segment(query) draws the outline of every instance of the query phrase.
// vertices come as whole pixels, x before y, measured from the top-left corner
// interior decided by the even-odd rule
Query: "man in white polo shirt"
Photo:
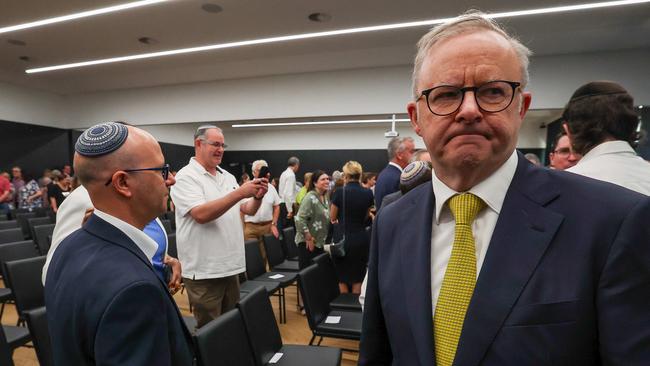
[[[240,214],[255,215],[268,188],[268,180],[257,178],[239,186],[234,176],[219,167],[226,147],[221,129],[211,125],[199,127],[194,135],[195,156],[191,158],[189,163],[176,174],[176,184],[171,191],[171,196],[176,208],[177,238],[178,256],[184,270],[183,277],[199,328],[224,312],[234,308],[239,299],[239,288],[238,275],[245,271],[244,237]],[[255,199],[242,201],[250,196]]]
[[[259,209],[255,215],[245,215],[244,220],[244,235],[246,240],[255,239],[259,241],[260,250],[262,254],[264,261],[266,261],[266,253],[264,248],[262,239],[265,234],[272,234],[278,239],[279,233],[277,226],[280,210],[280,198],[277,192],[273,186],[269,184],[267,193],[263,197],[262,202]],[[254,178],[264,178],[268,179],[270,175],[268,168],[268,163],[264,160],[257,160],[252,163],[252,172]]]

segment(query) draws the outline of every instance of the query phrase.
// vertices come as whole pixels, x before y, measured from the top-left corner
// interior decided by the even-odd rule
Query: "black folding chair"
[[[8,220],[6,221],[0,221],[0,230],[12,229],[17,228],[21,228],[16,220]]]
[[[31,234],[28,219],[37,217],[37,213],[35,212],[28,212],[24,213],[17,213],[15,216],[22,231],[25,240],[26,239],[31,239]]]
[[[299,268],[297,261],[290,261],[285,259],[286,257],[282,248],[282,241],[271,234],[265,234],[263,237],[263,243],[266,251],[268,263],[271,270],[275,271],[298,272]]]
[[[287,259],[293,261],[298,261],[298,248],[295,242],[295,230],[292,226],[287,228],[283,229],[283,237],[285,254]]]
[[[168,241],[167,254],[172,257],[177,258],[178,258],[176,235],[177,234],[173,233],[167,235]]]
[[[39,308],[23,312],[24,314],[40,366],[50,366],[54,365],[52,350],[49,333],[45,307],[39,307]]]
[[[48,253],[51,243],[51,236],[55,227],[55,224],[47,224],[43,225],[37,225],[32,228],[32,237],[36,244],[41,255],[45,255]]]
[[[3,315],[5,304],[14,300],[14,296],[8,279],[4,272],[4,267],[3,262],[35,257],[39,255],[32,240],[28,240],[12,243],[0,244],[0,273],[2,273],[4,281],[4,288],[0,288],[0,301],[2,304],[0,308],[0,320]]]
[[[361,311],[362,309],[359,299],[359,295],[351,293],[341,293],[338,285],[338,281],[333,261],[328,253],[324,253],[313,258],[313,262],[317,264],[322,278],[322,284],[323,288],[328,294],[328,298],[330,306],[333,309],[356,311]]]
[[[263,291],[259,289],[249,294],[239,302],[237,306],[241,313],[257,366],[268,365],[276,355],[281,354],[280,358],[275,360],[278,364],[289,366],[336,366],[341,364],[341,350],[337,348],[308,346],[302,345],[283,345],[279,329],[274,316],[271,304]]]
[[[10,229],[0,230],[0,244],[15,242],[21,241],[25,240],[21,228],[14,228]]]
[[[0,365],[14,366],[12,356],[13,350],[9,345],[4,331],[4,327],[0,327]]]
[[[278,272],[276,271],[266,272],[266,267],[262,258],[257,239],[245,241],[246,274],[248,279],[256,281],[266,281],[277,282],[280,287],[279,295],[280,297],[280,323],[286,323],[286,303],[285,288],[296,282],[297,278],[297,273],[293,272]]]
[[[27,219],[28,227],[30,231],[30,235],[29,239],[34,239],[35,241],[34,227],[40,225],[54,224],[55,223],[51,218],[46,216],[47,217],[39,217],[31,218]]]
[[[319,273],[318,265],[314,264],[302,270],[299,274],[299,286],[305,306],[305,311],[309,326],[313,334],[309,344],[312,345],[316,337],[320,337],[318,344],[319,346],[324,337],[356,340],[360,340],[362,320],[362,313],[356,311],[334,310],[330,309],[328,294],[323,288],[321,281],[322,277]],[[357,350],[348,350],[347,351],[357,352]]]
[[[233,309],[206,324],[197,331],[193,338],[197,352],[198,366],[256,366],[246,333],[242,318],[238,309]]]
[[[43,285],[41,279],[41,272],[46,260],[46,256],[3,262],[6,281],[13,292],[17,312],[19,316],[19,323],[24,322],[23,312],[45,306],[44,291]]]

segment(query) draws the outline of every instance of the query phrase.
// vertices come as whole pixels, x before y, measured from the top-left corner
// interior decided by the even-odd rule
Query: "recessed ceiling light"
[[[446,22],[455,19],[455,17],[391,24],[317,32],[265,38],[217,44],[147,53],[100,59],[28,69],[24,71],[28,73],[34,73],[91,66],[95,65],[128,61],[133,60],[153,58],[223,49],[291,41],[344,35],[351,34],[429,26]],[[621,0],[615,1],[574,5],[506,12],[487,14],[487,18],[505,18],[532,15],[578,11],[590,9],[648,3],[650,0]]]
[[[234,124],[230,127],[237,128],[270,127],[296,126],[315,125],[327,125],[350,124],[367,124],[388,123],[393,121],[398,122],[407,122],[411,120],[407,119],[365,119],[363,120],[351,120],[329,121],[316,121],[294,122],[266,123]]]
[[[148,45],[156,44],[159,42],[155,39],[150,37],[141,37],[137,39],[139,42]]]
[[[92,10],[56,17],[36,21],[12,26],[0,27],[0,34],[3,33],[31,28],[56,23],[68,21],[93,16],[113,12],[139,7],[167,1],[170,0],[142,0],[129,3]]]
[[[223,8],[220,6],[216,4],[212,3],[206,3],[201,6],[201,7],[205,12],[212,13],[219,13],[223,11]]]
[[[332,17],[329,14],[325,13],[316,12],[309,15],[308,14],[308,19],[314,22],[326,22],[330,21]]]
[[[20,55],[19,60],[27,62],[31,60],[29,56],[21,56]]]
[[[26,42],[20,40],[14,39],[9,39],[6,41],[10,44],[17,46],[26,46]]]

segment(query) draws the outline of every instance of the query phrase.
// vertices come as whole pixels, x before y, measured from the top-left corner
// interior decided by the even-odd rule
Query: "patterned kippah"
[[[126,140],[128,136],[128,129],[126,125],[114,122],[105,122],[93,126],[84,131],[82,135],[78,139],[75,145],[75,149],[77,153],[83,156],[89,156],[96,157],[110,153],[118,149]]]
[[[403,192],[408,191],[416,186],[420,184],[424,181],[431,179],[431,168],[428,162],[422,161],[416,161],[411,163],[406,167],[404,169],[400,177],[400,187]]]

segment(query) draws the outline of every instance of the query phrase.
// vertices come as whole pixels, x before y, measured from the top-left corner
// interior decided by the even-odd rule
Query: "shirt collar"
[[[468,191],[482,199],[492,210],[499,214],[508,189],[513,178],[517,167],[518,157],[515,150],[502,166],[497,169],[494,173],[484,180],[473,187]],[[436,224],[438,224],[443,207],[449,198],[459,193],[450,188],[444,183],[438,179],[435,173],[432,176],[432,182],[435,199],[435,216]]]
[[[391,165],[399,169],[400,172],[403,172],[403,168],[399,165],[398,164],[391,161],[387,164],[390,165]]]
[[[152,259],[158,248],[158,244],[141,230],[120,219],[96,209],[93,211],[98,217],[112,225],[122,232],[133,241],[136,245],[145,255],[148,260],[152,263]]]
[[[211,176],[212,176],[196,159],[195,157],[191,157],[189,165],[190,164],[198,173],[203,174],[207,174]],[[216,166],[216,171],[223,174],[223,170],[218,166]]]
[[[617,140],[615,141],[610,141],[604,142],[598,145],[585,154],[579,162],[576,165],[589,161],[603,155],[609,154],[626,153],[630,153],[636,155],[636,153],[627,141]]]

